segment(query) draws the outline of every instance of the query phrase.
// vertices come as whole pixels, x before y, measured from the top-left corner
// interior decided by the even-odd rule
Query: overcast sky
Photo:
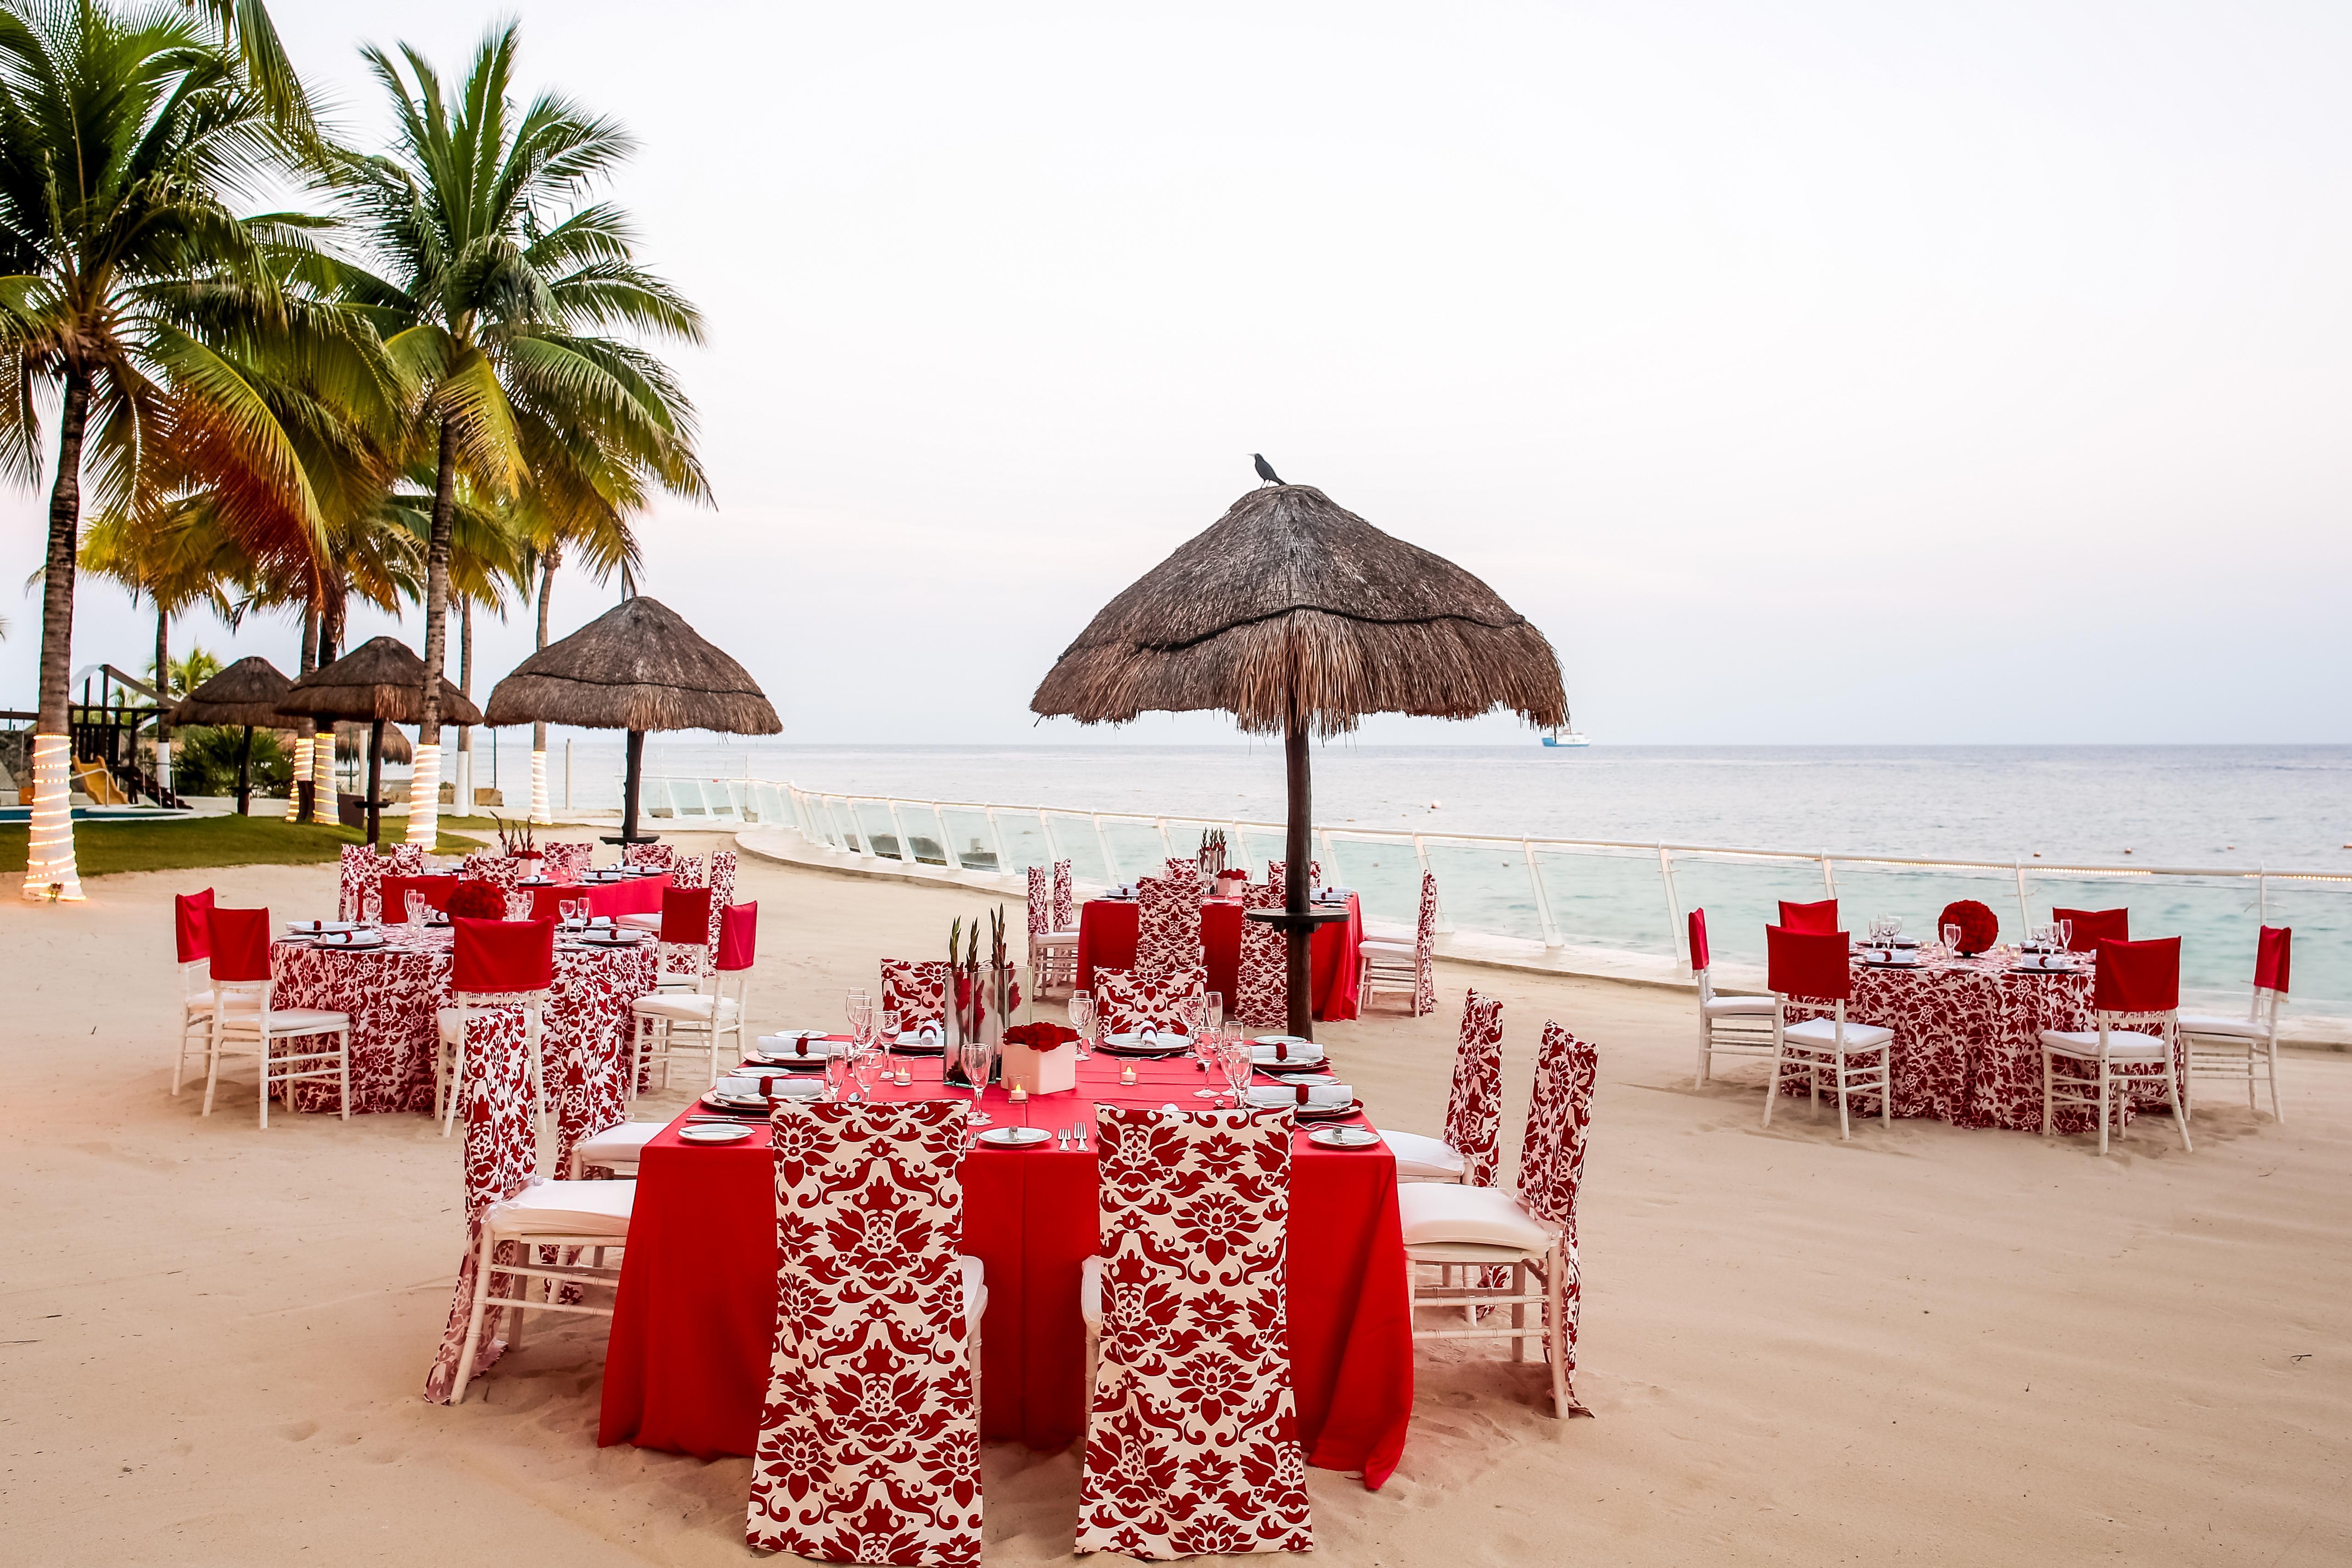
[[[745,662],[774,699],[791,741],[1031,739],[1029,693],[1093,611],[1254,485],[1248,455],[1485,577],[1555,642],[1579,727],[1615,742],[2347,741],[2352,276],[2352,7],[2260,3],[1305,5],[561,4],[522,5],[523,77],[623,118],[643,146],[614,193],[638,216],[645,255],[704,308],[709,343],[675,358],[700,411],[715,508],[665,505],[645,521],[646,589]],[[493,11],[435,0],[384,6],[274,0],[296,62],[363,142],[386,123],[357,46],[413,42],[456,77]],[[144,664],[152,621],[97,583],[82,591],[75,661]],[[294,664],[293,626],[195,622],[174,640]],[[38,598],[5,609],[5,706],[33,705]],[[42,496],[12,491],[0,516],[18,580],[40,561]],[[1389,719],[1367,740],[1507,740],[1511,726]],[[521,612],[478,654],[477,694],[529,649]],[[568,632],[618,595],[566,572],[553,613]],[[1158,742],[1231,733],[1206,716],[1148,719],[1124,735]]]

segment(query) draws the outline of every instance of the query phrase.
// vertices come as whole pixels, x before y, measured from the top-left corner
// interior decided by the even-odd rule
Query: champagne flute
[[[1958,957],[1961,930],[1958,924],[1947,923],[1941,928],[1942,942],[1949,956]]]
[[[2063,950],[2071,952],[2073,929],[2071,919],[2060,919],[2054,922],[2059,947]]]
[[[1224,1019],[1223,997],[1222,993],[1208,991],[1203,998],[1203,1021],[1205,1029],[1213,1036],[1221,1030]]]
[[[1097,1018],[1096,999],[1090,990],[1081,989],[1073,992],[1069,1005],[1069,1016],[1072,1025],[1079,1033],[1076,1054],[1078,1060],[1085,1061],[1090,1057]]]

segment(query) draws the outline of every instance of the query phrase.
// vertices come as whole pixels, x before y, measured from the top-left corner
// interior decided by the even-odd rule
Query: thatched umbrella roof
[[[1545,636],[1478,579],[1448,560],[1388,535],[1309,486],[1266,486],[1242,496],[1223,517],[1111,601],[1060,657],[1034,695],[1032,712],[1093,722],[1128,722],[1146,711],[1229,710],[1246,732],[1282,733],[1294,724],[1324,736],[1352,730],[1365,714],[1387,712],[1463,719],[1504,707],[1543,727],[1566,722],[1566,701],[1557,656]]]
[[[422,687],[425,670],[421,658],[395,638],[382,635],[295,682],[280,707],[281,713],[315,717],[415,725],[422,722]],[[440,714],[445,722],[459,725],[482,724],[481,712],[443,676]]]
[[[280,706],[293,684],[267,660],[256,655],[241,658],[200,685],[173,707],[169,721],[175,726],[209,725],[280,729],[289,727]]]
[[[695,728],[745,734],[774,734],[783,727],[771,704],[740,664],[706,641],[675,612],[650,597],[630,597],[582,629],[530,655],[494,688],[488,702],[488,722],[495,726],[542,722],[638,732]]]
[[[339,760],[365,759],[368,754],[372,725],[340,720],[334,727],[336,755]],[[414,760],[414,747],[404,732],[388,725],[383,734],[381,758],[383,762],[395,765],[411,765]]]

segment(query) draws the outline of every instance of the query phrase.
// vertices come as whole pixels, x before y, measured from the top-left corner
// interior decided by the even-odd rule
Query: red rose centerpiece
[[[1007,1030],[1003,1035],[999,1079],[1008,1087],[1025,1087],[1032,1095],[1075,1089],[1078,1031],[1048,1020],[1037,1020]]]
[[[1938,936],[1945,927],[1958,927],[1958,953],[1965,956],[1974,956],[1990,947],[1998,939],[1999,923],[1994,912],[1983,903],[1973,900],[1962,900],[1948,904],[1938,916]]]
[[[447,901],[446,911],[450,917],[503,920],[507,915],[506,893],[496,883],[478,879],[460,880],[453,889]]]

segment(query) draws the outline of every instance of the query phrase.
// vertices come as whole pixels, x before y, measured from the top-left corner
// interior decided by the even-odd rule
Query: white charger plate
[[[1307,1134],[1310,1143],[1321,1147],[1349,1150],[1360,1150],[1381,1146],[1382,1141],[1378,1134],[1371,1129],[1344,1125],[1340,1126],[1320,1126],[1310,1129]]]
[[[681,1128],[678,1135],[682,1142],[716,1145],[740,1142],[751,1137],[753,1129],[749,1126],[730,1126],[704,1124]]]
[[[1013,1126],[1010,1127],[991,1127],[981,1132],[976,1141],[994,1147],[1024,1148],[1038,1146],[1052,1140],[1054,1134],[1046,1128]]]

